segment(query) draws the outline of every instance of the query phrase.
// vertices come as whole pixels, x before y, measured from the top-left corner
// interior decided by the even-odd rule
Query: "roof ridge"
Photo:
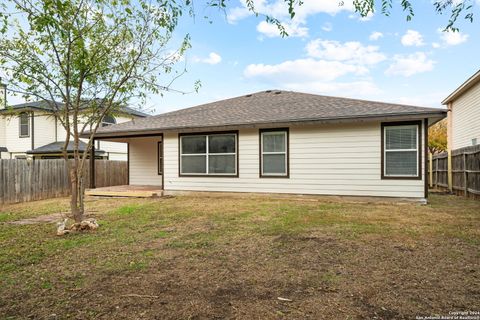
[[[155,130],[166,130],[188,128],[210,127],[232,125],[287,123],[294,123],[318,121],[341,119],[360,119],[384,117],[400,117],[416,115],[420,118],[431,117],[443,117],[446,112],[444,108],[431,108],[400,104],[341,97],[337,97],[283,90],[266,90],[203,104],[160,114],[147,118],[100,128],[98,134],[104,134],[110,132]]]
[[[441,108],[430,107],[426,107],[410,104],[406,104],[391,102],[389,102],[374,100],[361,99],[348,97],[335,96],[319,94],[291,91],[285,91],[295,93],[308,95],[319,96],[327,98],[340,99],[353,101],[362,102],[375,103],[385,105],[403,106],[408,107],[412,107],[425,109],[434,110],[443,109]]]
[[[250,97],[256,94],[266,92],[271,90],[267,90],[265,91],[260,91],[253,93],[244,94],[229,98],[227,98],[211,102],[203,103],[202,104],[188,107],[175,110],[154,115],[154,117],[172,114],[181,111],[185,111],[197,108],[206,106],[211,104],[224,102],[226,101],[233,100],[244,97]]]
[[[305,95],[335,99],[340,99],[352,101],[361,102],[374,103],[384,105],[421,108],[428,110],[442,110],[442,108],[428,107],[419,106],[410,104],[406,104],[386,102],[379,101],[346,97],[335,96],[319,94],[303,92],[290,90],[272,89],[268,89],[251,93],[239,95],[234,97],[211,102],[204,103],[199,105],[189,107],[175,110],[153,115],[153,117],[165,116],[174,115],[174,114],[200,108],[213,104],[220,104],[232,100],[238,99],[244,97],[252,97],[259,94],[266,93],[278,93],[276,92],[285,93],[300,94]]]

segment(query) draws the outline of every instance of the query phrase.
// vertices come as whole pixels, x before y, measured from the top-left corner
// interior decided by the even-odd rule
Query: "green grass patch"
[[[94,213],[101,227],[96,231],[59,237],[55,235],[55,224],[17,225],[0,223],[0,285],[7,293],[15,287],[28,288],[35,294],[43,294],[36,289],[53,291],[66,287],[84,288],[109,273],[121,275],[133,273],[145,276],[165,259],[194,259],[199,256],[203,262],[214,257],[216,263],[223,258],[227,265],[233,258],[228,255],[217,254],[238,250],[241,255],[247,255],[246,260],[255,261],[256,257],[248,257],[248,250],[257,250],[253,243],[265,246],[260,252],[273,261],[260,260],[265,264],[280,261],[287,255],[306,248],[317,248],[334,241],[349,243],[360,241],[364,244],[374,237],[387,241],[408,242],[427,241],[431,243],[439,242],[462,241],[464,245],[458,248],[480,246],[480,202],[447,196],[431,196],[431,205],[355,203],[338,201],[277,199],[266,197],[251,198],[207,197],[182,196],[177,198],[159,200],[145,199],[106,199],[90,201],[87,209]],[[63,200],[14,205],[0,211],[0,221],[5,222],[38,215],[59,212],[68,208],[68,202]],[[315,272],[310,280],[314,286],[320,283],[334,285],[344,280],[341,275],[329,271]],[[457,260],[463,255],[461,251],[445,255],[446,259]],[[303,254],[303,259],[309,259],[309,254]]]

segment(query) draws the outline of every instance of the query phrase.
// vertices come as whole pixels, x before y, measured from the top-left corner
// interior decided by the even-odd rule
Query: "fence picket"
[[[434,178],[434,188],[448,188],[448,177],[451,173],[452,179],[452,189],[451,191],[457,194],[480,199],[480,145],[476,145],[459,149],[453,150],[451,154],[451,169],[448,165],[448,157],[446,152],[444,153],[433,155],[432,160],[435,164],[432,170],[429,174]]]
[[[20,159],[0,159],[0,204],[16,203],[65,196],[70,194],[70,180],[66,162],[62,159],[50,159],[29,161]],[[97,182],[97,187],[104,186],[124,185],[128,183],[127,174],[127,162],[123,161],[100,160],[96,160],[96,180],[101,180]],[[89,186],[89,166],[87,165],[84,171],[85,176],[86,186]]]

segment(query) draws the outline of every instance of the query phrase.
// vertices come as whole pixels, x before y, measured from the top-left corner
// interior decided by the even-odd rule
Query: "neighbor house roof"
[[[8,152],[8,149],[5,147],[0,147],[0,152]]]
[[[417,107],[413,106],[369,101],[276,90],[270,90],[219,101],[202,105],[118,124],[101,128],[97,132],[97,137],[117,136],[121,133],[130,134],[137,132],[141,132],[188,129],[195,129],[232,126],[312,122],[345,119],[354,119],[420,115],[424,116],[433,115],[443,118],[447,112],[442,109]]]
[[[64,146],[65,142],[63,141],[58,141],[60,142],[55,142],[30,150],[25,153],[30,154],[55,154],[62,153],[62,149]],[[79,150],[80,152],[84,152],[86,150],[87,144],[81,141],[79,141]],[[72,141],[71,140],[68,144],[67,149],[67,153],[73,153],[74,149],[74,145]],[[96,154],[102,154],[106,152],[102,150],[96,150]]]
[[[49,111],[53,111],[53,109],[52,105],[45,101],[37,101],[33,102],[28,102],[10,106],[6,109],[0,110],[7,113],[9,110],[34,109],[49,112]],[[120,111],[128,114],[140,117],[145,117],[150,116],[147,114],[139,111],[127,106],[123,106]],[[63,106],[63,103],[57,102],[57,105],[62,106]]]
[[[455,100],[472,87],[476,84],[480,82],[480,70],[478,70],[475,74],[468,79],[456,89],[446,98],[441,103],[445,105]]]

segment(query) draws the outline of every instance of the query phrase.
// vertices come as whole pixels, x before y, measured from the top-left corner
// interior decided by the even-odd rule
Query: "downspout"
[[[452,102],[449,102],[447,105],[447,148],[448,150],[452,150],[453,148],[453,117],[452,106]]]
[[[35,139],[35,134],[34,117],[34,113],[32,110],[31,115],[31,134],[31,150],[34,150],[35,148],[34,137]]]
[[[130,142],[127,142],[127,185],[130,185]]]
[[[447,106],[448,109],[447,114],[447,174],[448,188],[450,193],[453,193],[453,183],[452,160],[453,138],[453,111],[452,113],[453,102],[449,102]]]
[[[58,142],[58,127],[57,129],[58,123],[58,119],[56,114],[55,116],[55,142]]]
[[[424,197],[427,201],[428,197],[428,174],[429,158],[428,137],[428,133],[429,125],[428,118],[425,118],[424,121]]]

